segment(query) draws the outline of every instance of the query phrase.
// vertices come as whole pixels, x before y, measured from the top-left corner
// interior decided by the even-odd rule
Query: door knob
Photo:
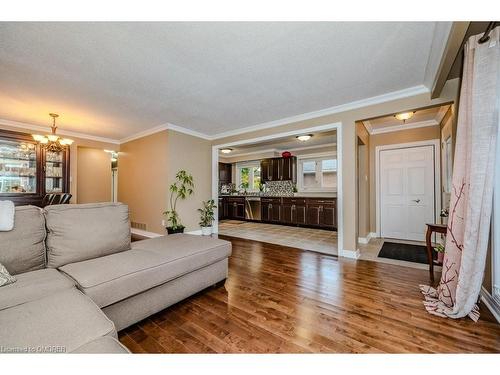
[[[415,201],[413,202],[420,203],[420,199],[417,199],[412,201]]]

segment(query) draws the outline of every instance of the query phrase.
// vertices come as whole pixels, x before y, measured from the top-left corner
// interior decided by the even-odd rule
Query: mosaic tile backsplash
[[[293,196],[294,192],[293,190],[294,188],[292,181],[269,181],[264,185],[266,185],[265,196]]]

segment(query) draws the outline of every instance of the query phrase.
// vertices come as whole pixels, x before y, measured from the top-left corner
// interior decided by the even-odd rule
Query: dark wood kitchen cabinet
[[[292,181],[295,185],[297,181],[297,158],[293,156],[292,157],[286,158],[280,158],[281,160],[281,180],[285,181],[287,180]]]
[[[261,178],[263,182],[274,181],[284,181],[289,180],[296,184],[297,174],[297,161],[296,157],[292,157],[288,158],[270,158],[261,160]]]
[[[272,160],[274,159],[262,159],[260,164],[261,168],[261,178],[262,182],[273,181],[273,165]]]
[[[266,222],[277,223],[281,222],[281,208],[282,210],[281,202],[281,198],[261,198],[261,221]]]
[[[227,184],[232,182],[232,165],[229,163],[223,163],[219,162],[218,167],[219,165],[219,183],[222,184]]]
[[[228,197],[227,199],[226,197],[227,205],[226,203],[227,209],[227,218],[237,220],[245,220],[245,198],[243,197]]]
[[[326,229],[337,229],[336,208],[336,199],[307,199],[306,218],[306,224],[309,226],[318,227]]]
[[[282,209],[282,220],[281,220],[284,224],[299,225],[306,225],[306,200],[303,198],[283,198]]]

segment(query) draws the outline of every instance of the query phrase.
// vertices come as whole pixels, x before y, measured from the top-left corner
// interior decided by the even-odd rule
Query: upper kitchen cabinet
[[[35,142],[30,134],[7,131],[1,130],[0,135],[0,200],[11,200],[17,205],[40,205],[44,195],[48,193],[64,193],[69,191],[69,152],[65,151],[55,153],[46,151]]]
[[[278,158],[270,158],[261,160],[261,173],[263,182],[272,181],[285,181],[289,180],[296,184],[297,172],[296,174],[297,165],[297,161],[296,157],[292,156],[293,157],[285,158],[282,157]]]
[[[294,156],[287,158],[281,158],[280,157],[282,166],[281,170],[282,172],[281,179],[284,180],[289,180],[293,182],[295,184],[297,180],[297,158]]]
[[[232,165],[229,163],[223,163],[219,162],[219,183],[223,184],[227,184],[232,182]]]

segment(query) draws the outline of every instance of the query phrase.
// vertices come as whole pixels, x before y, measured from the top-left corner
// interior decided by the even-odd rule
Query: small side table
[[[447,225],[443,224],[427,223],[426,240],[427,255],[428,259],[429,267],[430,278],[431,282],[434,282],[434,269],[433,251],[432,244],[431,240],[433,232],[444,234],[446,234],[447,230]]]

